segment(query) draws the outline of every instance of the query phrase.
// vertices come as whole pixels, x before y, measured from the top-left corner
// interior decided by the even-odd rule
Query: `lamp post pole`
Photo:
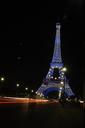
[[[6,78],[2,77],[0,79],[0,92],[2,95],[1,89],[2,91],[3,83],[5,80],[5,79]]]

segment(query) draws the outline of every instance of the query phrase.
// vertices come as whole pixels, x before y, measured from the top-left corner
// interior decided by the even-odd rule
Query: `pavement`
[[[27,98],[9,97],[0,97],[0,128],[7,128],[5,127],[14,128],[84,128],[84,111],[82,107],[82,104],[68,103],[60,103],[59,101],[55,100],[50,100],[52,101],[41,99],[31,99]]]

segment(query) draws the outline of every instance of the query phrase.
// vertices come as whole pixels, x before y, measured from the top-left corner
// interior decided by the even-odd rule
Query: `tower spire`
[[[61,50],[61,48],[60,43],[61,45],[60,36],[60,29],[61,27],[59,23],[56,23],[56,30],[55,43],[53,56],[52,61],[52,63],[62,63]]]

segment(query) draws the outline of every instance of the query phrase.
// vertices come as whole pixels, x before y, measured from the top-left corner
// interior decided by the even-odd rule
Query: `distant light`
[[[66,97],[66,101],[70,102],[72,100],[67,98]]]
[[[65,67],[61,70],[63,71],[67,71],[67,68]]]
[[[34,90],[31,90],[31,92],[34,92]]]
[[[35,92],[36,94],[38,93],[36,92]]]
[[[18,84],[15,86],[19,87],[21,85]]]
[[[60,87],[60,90],[62,90],[62,87]]]
[[[84,101],[83,100],[79,100],[80,103],[84,103]]]
[[[62,74],[61,77],[64,77]]]
[[[62,75],[64,75],[64,72],[61,72]]]
[[[66,101],[68,101],[68,98],[66,98]]]
[[[63,80],[62,82],[61,80],[61,84],[64,84]]]
[[[6,79],[3,77],[1,77],[1,81],[4,81]]]
[[[27,86],[25,89],[26,90],[28,90]]]
[[[50,72],[52,70],[50,67]]]
[[[55,77],[55,81],[57,78],[58,77]]]
[[[49,76],[50,78],[50,75]]]

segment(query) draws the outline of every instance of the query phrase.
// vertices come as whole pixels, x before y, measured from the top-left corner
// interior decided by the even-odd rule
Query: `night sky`
[[[74,2],[74,0],[63,1],[63,2],[59,0],[54,3],[49,2],[47,3],[29,3],[25,6],[20,4],[12,4],[12,5],[8,10],[6,18],[4,22],[2,33],[0,51],[0,74],[1,76],[5,76],[5,89],[6,93],[10,91],[14,91],[16,84],[16,83],[20,83],[30,88],[31,89],[36,89],[40,86],[48,71],[50,62],[52,58],[54,45],[56,28],[56,22],[60,22],[61,24],[61,36],[62,58],[65,65],[68,69],[67,73],[67,77],[69,78],[70,85],[76,94],[82,95],[82,80],[83,82],[82,76],[84,79],[82,72],[82,58],[83,54],[82,50],[83,36],[84,35],[83,28],[83,1],[76,0],[76,2]]]

